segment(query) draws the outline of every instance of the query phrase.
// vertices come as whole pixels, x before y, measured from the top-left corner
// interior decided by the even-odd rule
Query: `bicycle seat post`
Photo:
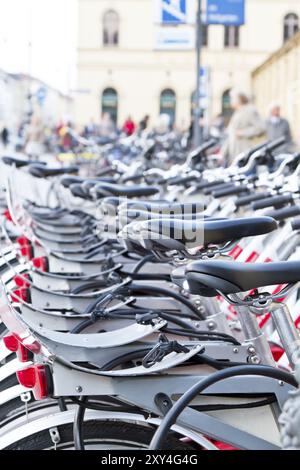
[[[279,336],[282,343],[282,345],[291,364],[291,365],[295,366],[299,362],[300,358],[300,336],[290,313],[289,309],[285,303],[277,303],[273,302],[270,307],[270,313]]]
[[[254,314],[251,313],[249,307],[240,305],[235,307],[237,312],[238,318],[239,319],[244,336],[243,344],[245,345],[249,344],[249,348],[253,347],[254,349],[248,352],[252,352],[252,357],[258,358],[260,363],[266,365],[275,366],[275,362],[271,352],[270,347],[264,333],[260,330],[257,319]]]
[[[228,334],[233,334],[230,328],[225,313],[221,309],[219,304],[215,298],[209,298],[201,297],[201,304],[205,309],[206,315],[206,319],[209,329],[220,331],[222,331]]]

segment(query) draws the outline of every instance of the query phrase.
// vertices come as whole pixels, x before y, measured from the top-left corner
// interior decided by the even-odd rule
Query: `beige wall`
[[[264,113],[268,112],[271,102],[276,101],[281,105],[283,115],[288,118],[291,124],[294,139],[299,143],[300,139],[300,39],[300,33],[299,33],[275,53],[268,58],[264,63],[253,72],[252,81],[253,79],[253,88],[255,95],[258,108]]]
[[[159,95],[164,88],[172,88],[177,94],[177,110],[176,121],[179,126],[188,126],[190,118],[190,99],[195,86],[195,53],[191,51],[158,51],[154,49],[156,30],[158,26],[154,24],[154,12],[152,0],[79,0],[78,69],[78,89],[82,92],[75,95],[76,119],[79,124],[84,124],[92,118],[99,119],[101,96],[103,90],[107,87],[113,87],[119,92],[119,123],[122,123],[129,112],[137,121],[146,113],[150,114],[153,121],[157,117],[159,110]],[[209,33],[209,47],[203,49],[202,64],[211,67],[211,85],[212,99],[210,115],[214,115],[220,112],[222,95],[225,90],[232,87],[237,87],[251,91],[251,71],[260,64],[275,50],[281,46],[283,35],[283,17],[291,11],[300,14],[300,0],[246,0],[246,16],[247,24],[241,28],[240,49],[223,49],[224,30],[222,26],[211,26]],[[102,48],[102,15],[108,9],[114,9],[120,14],[120,45],[116,48]]]

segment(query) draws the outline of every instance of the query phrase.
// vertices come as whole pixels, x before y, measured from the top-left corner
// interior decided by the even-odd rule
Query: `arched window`
[[[109,10],[104,13],[103,18],[103,45],[106,46],[117,46],[119,43],[119,16],[117,12],[113,10]]]
[[[166,89],[161,92],[160,99],[160,114],[166,114],[170,117],[172,125],[175,121],[176,113],[176,97],[175,92],[171,89]]]
[[[285,42],[295,35],[299,30],[299,18],[297,14],[293,13],[288,13],[284,18],[284,42]]]
[[[108,113],[113,121],[116,123],[117,122],[118,112],[118,95],[116,90],[112,88],[107,88],[103,91],[102,96],[102,114],[104,113]]]
[[[222,115],[226,123],[229,121],[233,113],[233,110],[231,106],[231,99],[230,92],[231,94],[231,89],[228,89],[223,93],[222,98]]]

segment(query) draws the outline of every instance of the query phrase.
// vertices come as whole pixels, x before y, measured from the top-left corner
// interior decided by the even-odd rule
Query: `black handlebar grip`
[[[300,229],[300,219],[296,219],[292,221],[291,224],[293,230],[295,231],[299,231]]]
[[[293,217],[300,215],[300,206],[289,206],[291,207],[271,211],[264,215],[274,218],[275,220],[280,221]]]
[[[184,184],[197,180],[197,175],[185,175],[187,176],[177,177],[173,178],[169,180],[168,184],[171,186]]]
[[[195,189],[199,190],[206,189],[216,186],[224,184],[226,184],[227,183],[223,180],[218,180],[216,181],[212,181],[210,182],[204,181],[198,184]]]
[[[97,172],[96,176],[99,177],[106,176],[110,174],[111,172],[116,173],[118,172],[110,166],[107,167],[103,168],[97,171]]]
[[[245,192],[249,191],[248,187],[243,185],[239,185],[237,186],[236,186],[222,190],[213,191],[212,196],[216,198],[221,198],[227,196],[236,195]]]
[[[220,185],[216,185],[209,188],[206,188],[203,192],[204,195],[209,195],[214,193],[212,192],[218,191],[222,191],[230,188],[234,188],[236,186],[233,182],[229,182]]]
[[[251,195],[242,197],[237,199],[235,202],[236,207],[242,207],[250,204],[254,202],[262,200],[271,196],[270,192],[259,192],[261,193],[256,193]]]
[[[272,151],[276,149],[286,143],[286,138],[283,136],[271,142],[266,146],[266,150],[268,151]]]
[[[283,195],[271,197],[269,197],[261,201],[259,201],[253,204],[252,207],[253,210],[258,210],[266,208],[271,207],[277,208],[283,205],[285,205],[291,202],[293,202],[293,196],[294,195],[291,194],[287,195]]]
[[[210,149],[216,145],[217,143],[218,142],[214,139],[212,139],[206,142],[205,142],[189,154],[189,158],[194,159],[200,156],[206,151]]]
[[[122,183],[133,182],[137,181],[144,177],[144,173],[139,173],[131,176],[125,177],[127,178],[122,179]]]

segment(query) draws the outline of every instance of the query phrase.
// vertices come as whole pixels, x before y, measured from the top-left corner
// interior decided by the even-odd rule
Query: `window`
[[[170,117],[171,123],[172,124],[174,124],[176,115],[176,96],[174,91],[170,89],[166,89],[161,92],[160,99],[160,114],[166,114]]]
[[[103,91],[102,96],[102,114],[107,113],[109,114],[111,118],[115,123],[117,122],[118,112],[118,95],[115,89],[111,88],[107,88]]]
[[[227,89],[223,94],[222,97],[222,115],[226,124],[228,123],[233,113],[233,110],[231,106],[231,89]]]
[[[285,16],[284,21],[284,42],[285,42],[295,35],[299,30],[299,18],[297,14],[293,13],[290,13]]]
[[[225,26],[224,29],[224,46],[227,48],[234,48],[239,47],[240,37],[240,30],[239,26]]]
[[[117,46],[119,43],[119,17],[118,13],[113,10],[109,10],[104,14],[103,19],[103,45],[106,46]]]
[[[208,25],[204,24],[203,23],[201,28],[202,36],[202,46],[206,47],[208,46],[209,36],[209,29]]]

